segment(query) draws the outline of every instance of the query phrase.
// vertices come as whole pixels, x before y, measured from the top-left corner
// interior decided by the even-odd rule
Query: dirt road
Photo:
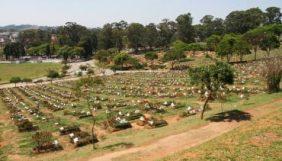
[[[142,160],[151,161],[162,158],[164,157],[183,150],[196,146],[213,139],[236,128],[237,127],[247,122],[248,121],[244,121],[238,122],[233,121],[231,122],[212,122],[205,126],[195,129],[179,134],[166,137],[159,140],[151,144],[139,147],[129,149],[121,151],[114,152],[90,159],[90,161],[110,161],[114,159],[121,161],[128,160],[124,158],[130,157],[130,161]],[[256,119],[276,111],[280,107],[274,107],[274,103],[282,103],[282,99],[273,102],[269,104],[263,105],[256,108],[244,111],[250,113],[252,119]]]

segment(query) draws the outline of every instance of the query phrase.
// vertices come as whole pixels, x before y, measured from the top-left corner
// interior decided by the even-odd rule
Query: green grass
[[[8,83],[11,78],[11,77],[18,76],[22,78],[32,78],[30,79],[42,77],[46,75],[48,70],[50,69],[55,70],[60,70],[61,66],[61,64],[57,63],[26,63],[22,64],[0,64],[0,83]]]
[[[278,112],[273,113],[266,116],[257,120],[253,120],[245,125],[235,129],[232,131],[217,138],[199,146],[184,151],[173,155],[169,157],[162,159],[162,161],[174,161],[178,160],[185,161],[192,161],[212,160],[221,161],[230,160],[235,161],[239,160],[258,161],[267,161],[277,161],[281,159],[282,151],[281,153],[282,145],[282,131],[281,124],[282,120],[281,116],[282,112],[282,108],[280,108]],[[275,103],[274,106],[282,107],[281,103]]]

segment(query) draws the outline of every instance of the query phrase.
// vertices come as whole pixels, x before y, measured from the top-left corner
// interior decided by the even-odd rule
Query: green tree
[[[10,79],[10,83],[14,83],[15,85],[16,88],[16,84],[21,82],[22,81],[20,77],[13,77]]]
[[[251,54],[251,47],[249,43],[245,40],[241,37],[243,36],[237,36],[235,46],[234,44],[234,49],[235,55],[236,53],[239,57],[241,62],[243,61],[243,56],[249,54]]]
[[[278,48],[280,47],[280,43],[279,38],[275,35],[271,33],[269,33],[265,35],[263,39],[260,43],[259,45],[262,50],[266,51],[268,56],[270,56],[271,50],[276,49],[274,48]]]
[[[58,72],[54,70],[49,70],[47,74],[47,77],[50,78],[52,84],[53,79],[58,78],[60,76]]]
[[[92,126],[91,130],[93,142],[93,149],[95,149],[94,140],[96,140],[95,127],[96,122],[95,111],[98,109],[92,108],[91,103],[91,94],[95,93],[95,91],[94,89],[98,86],[103,84],[102,80],[97,77],[91,77],[89,76],[85,78],[81,78],[76,84],[75,90],[77,96],[82,96],[82,94],[86,94],[87,107],[91,115],[92,121]]]
[[[17,42],[16,43],[12,43],[6,44],[3,50],[3,54],[5,55],[6,60],[8,60],[10,58],[18,58],[25,55],[26,53],[25,54],[25,49],[23,45],[21,43]]]
[[[95,34],[95,33],[90,32],[88,36],[86,36],[82,37],[79,43],[79,45],[82,49],[83,47],[83,51],[82,51],[80,56],[85,59],[89,59],[93,54],[93,53],[97,48],[97,38]]]
[[[127,30],[127,35],[129,42],[130,47],[134,48],[135,52],[138,52],[138,48],[144,46],[144,35],[145,29],[143,25],[138,23],[133,23],[131,24],[130,24]]]
[[[217,34],[215,35],[220,35],[224,34],[225,30],[224,23],[223,19],[217,18],[213,18],[215,17],[211,15],[207,15],[203,17],[200,21],[202,24],[202,32],[201,30],[202,39],[204,39],[211,36],[212,35]]]
[[[236,44],[236,36],[232,34],[226,34],[222,39],[218,45],[216,49],[216,51],[217,55],[221,57],[221,58],[226,57],[228,63],[229,61],[230,63],[230,60],[235,51],[234,48]]]
[[[177,32],[178,38],[182,41],[186,43],[190,43],[195,41],[194,40],[195,33],[194,29],[192,25],[193,18],[192,18],[190,13],[186,13],[188,14],[185,14],[178,16],[176,20],[177,24]]]
[[[150,25],[145,26],[145,39],[146,45],[148,45],[150,49],[150,50],[157,45],[158,37],[158,31],[156,25],[153,23],[148,24]]]
[[[233,84],[234,82],[234,72],[230,65],[220,62],[216,62],[216,64],[214,64],[207,66],[202,66],[194,68],[190,68],[188,74],[189,72],[189,78],[191,85],[199,85],[202,89],[206,89],[205,94],[205,103],[204,103],[201,115],[201,119],[203,119],[205,111],[209,101],[212,99],[215,99],[220,88],[225,88],[223,87],[227,84]]]
[[[270,7],[266,9],[266,14],[265,12],[266,20],[266,24],[281,24],[281,20],[282,14],[280,10],[280,8],[276,7]]]
[[[252,8],[245,11],[234,11],[232,12],[226,17],[225,22],[226,28],[228,33],[233,33],[242,34],[250,30],[260,26],[262,24],[263,24],[265,18],[264,17],[264,13],[258,8]]]
[[[163,19],[161,23],[159,23],[158,27],[157,27],[159,31],[158,41],[157,45],[163,47],[168,48],[171,43],[172,39],[175,34],[177,30],[177,24],[174,22],[167,19]]]
[[[188,44],[185,43],[180,41],[176,41],[174,44],[173,42],[172,49],[164,54],[163,61],[167,62],[170,61],[171,63],[171,68],[173,69],[176,62],[181,60],[182,59],[186,58],[186,56],[184,52],[186,51],[186,46],[184,46]]]
[[[221,36],[217,35],[213,35],[209,37],[206,39],[206,41],[208,50],[212,51],[216,51],[218,45],[221,40]]]
[[[153,61],[156,59],[158,59],[158,54],[157,56],[156,52],[146,52],[145,55],[145,59],[151,61],[152,64],[150,65],[153,65]]]

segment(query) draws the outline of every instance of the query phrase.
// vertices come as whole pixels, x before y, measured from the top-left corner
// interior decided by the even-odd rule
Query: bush
[[[28,78],[23,78],[22,81],[23,82],[27,83],[32,82],[32,79]]]
[[[87,65],[80,65],[79,68],[80,70],[85,71],[89,68],[88,67]]]
[[[119,53],[119,54],[115,56],[113,60],[114,62],[114,66],[112,66],[112,69],[115,70],[133,69],[139,69],[143,68],[143,65],[138,62],[138,60],[132,57],[126,53]]]
[[[146,54],[145,52],[145,57],[147,60],[151,60],[158,59],[158,55],[154,52],[147,52]]]
[[[264,67],[262,71],[262,75],[265,77],[267,85],[267,88],[269,93],[278,92],[280,91],[280,84],[282,76],[282,57],[273,57],[275,58],[268,59],[263,62]]]
[[[22,81],[20,77],[13,77],[10,79],[10,83],[15,83],[15,87],[16,85],[16,84],[21,82]]]
[[[47,77],[52,79],[57,78],[59,77],[59,73],[57,71],[53,70],[49,70],[47,74]]]

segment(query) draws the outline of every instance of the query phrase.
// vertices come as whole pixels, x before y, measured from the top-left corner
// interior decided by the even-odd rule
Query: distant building
[[[3,32],[1,33],[0,34],[0,48],[4,48],[4,46],[8,43],[15,42],[19,39],[18,38],[19,33],[17,32]]]

